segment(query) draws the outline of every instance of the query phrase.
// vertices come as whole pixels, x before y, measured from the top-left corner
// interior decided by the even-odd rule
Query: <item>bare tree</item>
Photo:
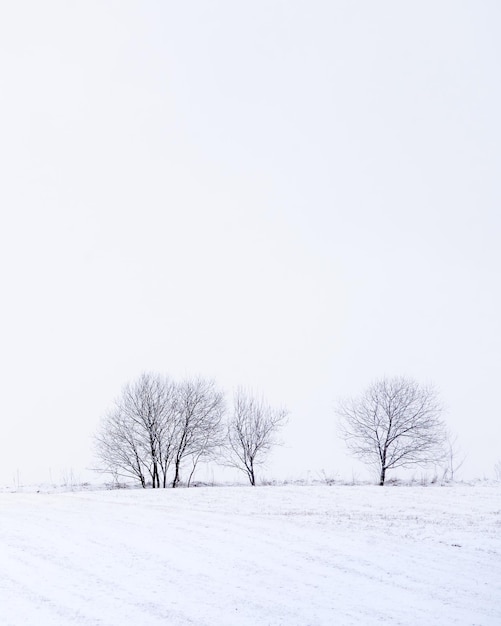
[[[101,464],[101,471],[112,474],[117,483],[119,477],[137,479],[144,489],[146,485],[146,475],[145,454],[139,443],[140,439],[135,431],[135,424],[117,407],[106,415],[103,419],[98,433],[95,437],[96,454]]]
[[[494,471],[495,479],[501,481],[501,460],[497,461],[497,462],[494,467]]]
[[[198,378],[176,383],[165,377],[153,374],[142,374],[135,382],[125,385],[112,410],[104,418],[96,438],[96,451],[104,470],[115,476],[132,477],[139,480],[143,488],[149,483],[155,488],[167,486],[169,469],[173,467],[173,477],[170,484],[175,487],[179,484],[182,462],[190,458],[189,485],[200,460],[210,458],[222,444],[224,436],[221,422],[224,412],[224,395],[216,387],[214,382]]]
[[[449,430],[447,430],[445,437],[445,458],[444,479],[448,479],[454,481],[456,472],[462,467],[467,457],[460,447],[458,440],[458,436]]]
[[[380,485],[384,485],[387,471],[395,468],[441,462],[444,455],[445,428],[441,420],[442,407],[438,399],[438,395],[434,387],[420,385],[413,380],[401,377],[383,379],[374,383],[359,397],[340,402],[337,412],[341,419],[341,432],[349,450],[363,461],[377,466]]]
[[[115,401],[115,407],[104,419],[96,439],[96,450],[105,471],[118,475],[137,478],[145,488],[148,475],[153,488],[166,486],[167,471],[173,458],[175,430],[174,426],[175,406],[175,385],[167,378],[152,374],[142,374],[137,380],[124,386],[121,394]]]
[[[288,413],[286,409],[277,409],[270,406],[262,399],[258,399],[242,389],[238,389],[234,396],[234,404],[233,413],[229,421],[227,431],[227,445],[226,464],[237,468],[246,474],[252,486],[256,484],[255,470],[257,465],[262,464],[272,447],[277,444],[277,433],[286,422]]]
[[[180,480],[180,472],[183,461],[189,457],[191,461],[191,467],[187,484],[189,486],[198,463],[202,458],[208,458],[221,446],[223,435],[221,424],[225,409],[224,394],[217,389],[214,381],[201,378],[187,379],[176,386],[176,405],[175,440],[173,452],[174,474],[171,487],[177,487]]]

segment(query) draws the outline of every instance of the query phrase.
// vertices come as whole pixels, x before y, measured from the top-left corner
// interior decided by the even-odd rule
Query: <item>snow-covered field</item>
[[[0,493],[0,622],[3,626],[90,625],[143,626],[199,624],[204,625],[343,625],[398,624],[499,626],[501,622],[501,485],[472,485],[412,487],[340,486],[224,487],[160,490],[85,491],[69,493]]]

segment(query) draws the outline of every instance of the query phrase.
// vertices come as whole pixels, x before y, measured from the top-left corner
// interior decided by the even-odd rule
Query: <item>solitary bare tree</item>
[[[264,399],[258,399],[240,388],[234,395],[234,408],[228,424],[226,464],[237,468],[246,474],[252,486],[256,484],[255,468],[265,461],[266,456],[273,446],[277,444],[277,433],[287,420],[287,410],[273,408],[265,403]]]
[[[414,465],[423,465],[440,462],[444,455],[445,428],[441,419],[442,408],[435,388],[430,386],[422,386],[413,380],[401,377],[378,380],[373,384],[359,397],[340,402],[337,412],[341,419],[341,432],[349,450],[363,461],[377,466],[380,485],[384,485],[387,470]]]

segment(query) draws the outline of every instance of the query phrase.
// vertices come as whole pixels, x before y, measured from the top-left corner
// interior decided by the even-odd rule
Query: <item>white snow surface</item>
[[[201,625],[420,625],[501,625],[501,484],[446,486],[340,486],[208,487],[187,489],[91,491],[60,493],[0,493],[0,623],[4,626],[58,626],[70,624],[118,626]]]

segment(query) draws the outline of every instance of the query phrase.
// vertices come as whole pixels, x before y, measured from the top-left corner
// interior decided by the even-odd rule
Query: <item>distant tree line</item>
[[[186,485],[190,485],[199,462],[211,460],[239,469],[246,474],[251,485],[256,485],[256,468],[265,461],[268,453],[277,442],[278,431],[286,423],[287,411],[281,408],[273,408],[262,399],[241,388],[235,392],[232,406],[228,408],[224,394],[213,381],[200,378],[190,378],[179,382],[157,374],[145,373],[132,383],[126,384],[111,410],[104,416],[95,438],[96,454],[100,462],[100,469],[114,476],[117,481],[121,478],[136,479],[143,487],[162,488],[179,486],[183,472]]]

